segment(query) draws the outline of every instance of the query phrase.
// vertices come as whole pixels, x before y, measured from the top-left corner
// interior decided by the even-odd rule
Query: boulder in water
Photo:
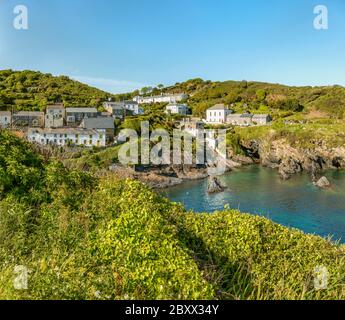
[[[208,193],[217,193],[222,192],[227,188],[221,184],[219,180],[215,177],[209,177],[208,186]]]
[[[318,187],[323,189],[331,187],[331,184],[328,179],[324,176],[322,177],[316,182],[314,182],[314,185]]]

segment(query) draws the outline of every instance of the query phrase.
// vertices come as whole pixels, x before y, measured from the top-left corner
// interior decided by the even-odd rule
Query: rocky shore
[[[314,176],[316,176],[324,170],[345,168],[345,146],[339,147],[334,147],[330,148],[322,142],[318,141],[311,141],[311,146],[307,148],[292,146],[289,142],[284,139],[274,140],[275,141],[265,142],[251,141],[248,148],[251,148],[251,153],[256,155],[256,159],[264,166],[277,169],[281,178],[285,180],[291,178],[292,175],[303,172],[307,172]]]
[[[230,171],[234,169],[245,165],[260,164],[277,170],[282,180],[288,180],[294,175],[303,172],[311,173],[311,180],[315,185],[323,188],[329,186],[322,176],[322,171],[324,170],[345,168],[345,147],[340,147],[328,148],[324,143],[317,141],[311,141],[311,148],[306,148],[293,146],[287,141],[282,139],[271,141],[259,141],[253,140],[245,143],[241,146],[246,153],[241,155],[234,154],[230,148],[228,151],[228,165],[227,170]],[[131,178],[139,180],[155,189],[162,189],[178,185],[186,181],[204,179],[209,177],[208,166],[192,165],[166,165],[164,166],[156,166],[131,168],[119,166],[112,166],[111,171],[124,178]]]

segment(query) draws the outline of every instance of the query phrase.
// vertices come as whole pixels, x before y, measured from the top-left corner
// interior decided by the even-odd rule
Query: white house
[[[206,122],[212,124],[225,124],[227,120],[227,116],[232,113],[232,110],[231,110],[226,106],[223,104],[216,104],[216,105],[206,110]]]
[[[186,104],[183,104],[171,103],[167,105],[166,109],[166,113],[169,114],[174,114],[187,115],[189,108]]]
[[[164,94],[156,96],[147,96],[149,97],[138,96],[134,97],[133,100],[140,104],[144,104],[163,103],[177,103],[182,101],[188,99],[188,95],[181,93],[183,94]]]
[[[99,147],[106,146],[106,130],[99,130],[76,128],[28,128],[28,139],[30,142],[37,143],[44,145],[53,144],[51,145],[66,146],[72,145],[79,146],[92,147],[94,146]]]
[[[132,112],[133,115],[140,115],[144,114],[144,109],[139,106],[138,102],[134,101],[124,101],[123,104],[124,104],[124,108],[129,111]]]
[[[12,117],[11,114],[11,112],[7,111],[0,111],[0,128],[5,128],[10,126]]]

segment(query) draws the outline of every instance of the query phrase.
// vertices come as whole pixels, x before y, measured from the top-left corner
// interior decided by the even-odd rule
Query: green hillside
[[[36,111],[43,110],[48,103],[63,102],[68,107],[79,107],[83,106],[100,107],[103,101],[112,95],[100,90],[70,79],[65,76],[55,77],[50,74],[44,74],[39,72],[29,71],[22,71],[2,70],[0,73],[0,110],[23,110],[27,111],[32,110]]]
[[[96,179],[77,170],[67,170],[59,162],[46,161],[25,142],[5,132],[0,133],[0,299],[265,299],[345,299],[344,280],[345,270],[344,247],[324,239],[280,226],[266,219],[245,214],[228,208],[213,214],[198,214],[186,211],[181,205],[173,203],[136,181],[118,179],[112,176]],[[13,284],[17,274],[13,272],[16,266],[24,266],[29,270],[28,290],[16,290]],[[319,266],[327,267],[329,275],[327,289],[317,291],[314,287],[315,272]]]
[[[153,89],[150,94],[173,93],[185,92],[190,95],[189,103],[195,115],[203,115],[207,108],[217,103],[224,103],[230,105],[237,111],[250,111],[256,113],[270,112],[274,115],[284,117],[299,114],[306,116],[313,113],[322,118],[334,118],[343,119],[345,110],[345,88],[340,86],[318,87],[291,87],[282,85],[256,82],[238,81],[213,82],[200,79],[192,79],[182,83],[177,83],[173,86],[164,87],[160,85]],[[55,77],[49,74],[31,71],[23,71],[1,70],[0,75],[0,110],[43,110],[48,103],[63,102],[68,107],[89,106],[100,107],[105,99],[112,97],[118,100],[127,99],[139,94],[138,90],[131,93],[126,93],[118,95],[113,95],[73,80],[65,76]],[[149,88],[144,88],[143,92],[147,92]]]
[[[281,115],[288,115],[295,112],[303,112],[307,114],[312,111],[321,113],[320,116],[343,119],[345,110],[345,88],[340,86],[310,87],[293,87],[276,84],[263,83],[259,82],[235,81],[216,82],[206,81],[199,79],[192,79],[185,82],[176,84],[162,89],[154,88],[151,94],[170,93],[179,93],[184,92],[190,95],[188,102],[192,108],[195,115],[202,115],[207,108],[217,103],[224,103],[230,105],[237,111],[266,112]],[[138,92],[133,92],[132,96],[138,94]]]

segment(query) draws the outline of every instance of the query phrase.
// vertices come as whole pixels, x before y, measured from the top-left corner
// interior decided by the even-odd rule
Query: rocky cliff
[[[298,142],[292,145],[288,140],[283,138],[274,140],[267,138],[268,139],[254,140],[243,142],[243,148],[249,151],[248,154],[253,156],[255,160],[259,160],[262,165],[265,166],[278,169],[280,176],[284,179],[289,179],[294,174],[304,171],[316,174],[323,170],[345,168],[345,144],[342,146],[330,147],[322,141],[310,141],[307,148],[298,145]]]

